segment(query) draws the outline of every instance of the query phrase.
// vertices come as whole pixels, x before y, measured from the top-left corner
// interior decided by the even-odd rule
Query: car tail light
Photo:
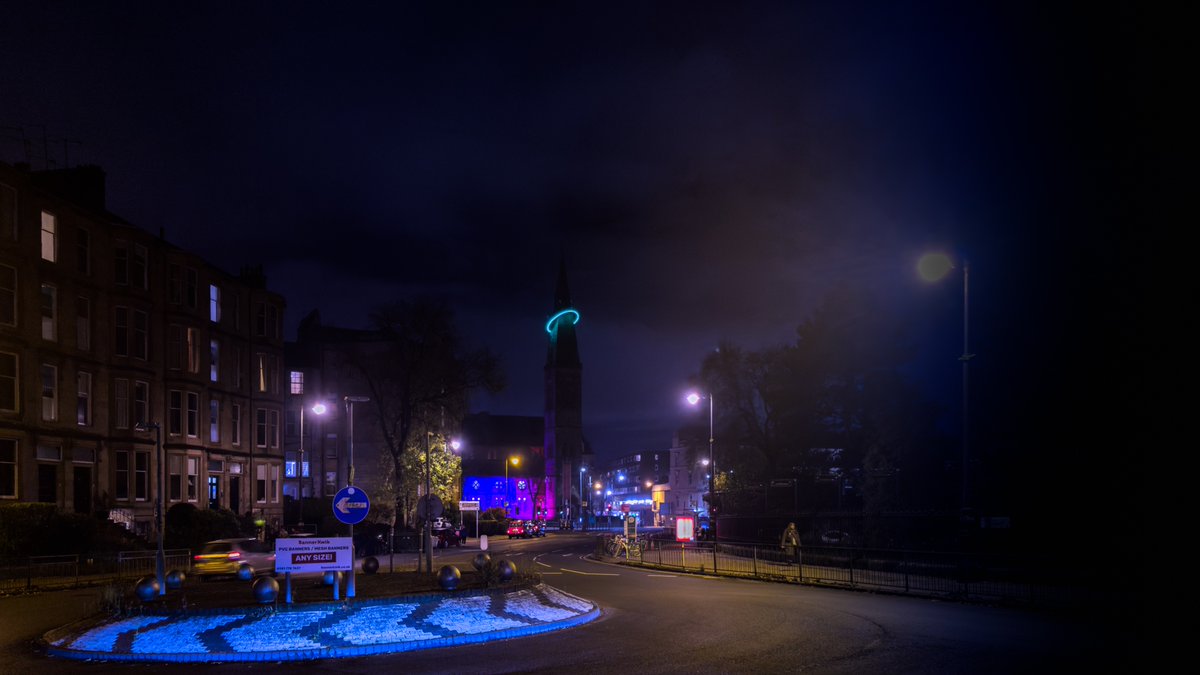
[[[240,552],[230,552],[227,557],[232,560],[240,558],[241,556]]]
[[[195,555],[194,557],[194,561],[198,561],[202,560],[202,556],[200,555]]]

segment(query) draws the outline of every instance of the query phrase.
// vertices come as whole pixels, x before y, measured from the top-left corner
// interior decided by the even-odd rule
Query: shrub
[[[76,554],[112,551],[146,547],[146,542],[119,525],[93,515],[61,512],[52,504],[38,503],[14,503],[0,505],[0,556],[26,556]]]

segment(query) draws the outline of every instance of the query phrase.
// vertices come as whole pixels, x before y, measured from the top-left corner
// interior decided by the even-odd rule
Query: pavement
[[[49,655],[69,659],[133,662],[270,662],[362,656],[470,644],[525,636],[559,630],[589,622],[601,615],[597,604],[540,583],[510,588],[454,592],[411,597],[152,613],[148,611],[133,616],[94,618],[50,631],[41,639]]]

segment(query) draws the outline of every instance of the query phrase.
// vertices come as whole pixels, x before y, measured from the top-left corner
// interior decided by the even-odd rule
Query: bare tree
[[[467,410],[471,392],[482,389],[491,392],[502,390],[505,380],[498,359],[489,349],[464,349],[457,331],[451,309],[442,301],[424,298],[397,302],[377,308],[370,317],[378,338],[368,347],[360,348],[351,359],[367,387],[376,420],[391,462],[390,485],[394,487],[394,511],[401,526],[407,516],[404,486],[414,484],[409,473],[416,468],[415,457],[423,459],[428,433],[445,435],[458,428]]]

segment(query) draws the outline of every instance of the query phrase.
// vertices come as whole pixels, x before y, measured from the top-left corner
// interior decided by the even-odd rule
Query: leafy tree
[[[897,474],[911,455],[932,444],[934,411],[897,372],[911,358],[912,351],[901,325],[870,296],[846,288],[835,290],[809,318],[798,326],[795,343],[749,351],[727,342],[703,361],[700,378],[705,388],[714,395],[716,421],[717,491],[741,491],[778,477],[793,476],[829,479],[834,468],[856,474],[872,509],[891,508],[899,498]]]
[[[394,512],[402,525],[413,511],[416,480],[423,484],[425,445],[429,437],[442,439],[439,448],[429,452],[435,480],[444,495],[448,472],[456,471],[456,460],[445,451],[443,431],[453,430],[466,413],[470,393],[480,389],[495,393],[503,388],[505,381],[497,356],[487,349],[467,349],[462,345],[450,308],[442,301],[424,298],[410,301],[400,301],[379,307],[370,316],[379,340],[358,350],[350,358],[368,390],[374,420],[378,423],[390,463],[389,483]]]

